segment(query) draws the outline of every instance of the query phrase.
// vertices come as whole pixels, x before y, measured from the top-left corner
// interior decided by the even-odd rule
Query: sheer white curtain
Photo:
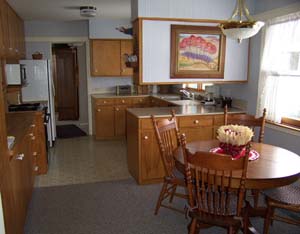
[[[259,78],[257,115],[261,116],[264,107],[267,109],[267,119],[276,122],[280,122],[282,116],[300,117],[300,35],[300,11],[286,16],[276,18],[268,21],[264,29],[263,43],[262,47],[263,49],[260,72]]]

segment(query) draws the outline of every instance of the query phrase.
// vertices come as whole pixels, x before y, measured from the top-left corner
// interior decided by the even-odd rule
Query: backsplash
[[[132,78],[130,77],[118,78],[116,77],[106,78],[100,77],[102,78],[90,78],[89,86],[90,94],[95,93],[112,93],[116,92],[116,85],[133,85]]]

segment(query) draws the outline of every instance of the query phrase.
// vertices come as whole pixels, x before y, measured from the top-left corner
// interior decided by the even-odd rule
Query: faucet
[[[182,89],[178,91],[181,92],[183,97],[190,99],[191,98],[195,95],[194,94],[184,89]]]

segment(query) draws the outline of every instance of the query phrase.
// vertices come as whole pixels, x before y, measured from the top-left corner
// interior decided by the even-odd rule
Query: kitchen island
[[[156,138],[151,118],[151,114],[158,118],[162,118],[171,117],[171,111],[174,110],[177,117],[178,126],[181,133],[185,133],[188,142],[199,140],[205,140],[214,139],[216,136],[216,131],[223,123],[224,119],[223,115],[224,111],[222,107],[212,106],[205,106],[196,101],[186,100],[170,100],[169,102],[175,106],[167,107],[127,108],[126,124],[127,128],[127,154],[128,168],[130,173],[134,177],[138,184],[145,184],[162,182],[163,178],[165,174],[164,169],[160,155],[159,148]],[[229,114],[236,114],[245,113],[245,111],[237,108],[229,108]]]

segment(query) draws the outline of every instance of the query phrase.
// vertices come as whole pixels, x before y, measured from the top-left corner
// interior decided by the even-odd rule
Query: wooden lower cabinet
[[[161,182],[165,173],[159,150],[159,148],[152,123],[151,118],[139,118],[128,112],[127,113],[127,160],[129,172],[134,177],[138,184],[145,184]],[[208,140],[214,138],[215,120],[216,115],[199,115],[195,116],[178,116],[177,120],[179,127],[179,131],[186,134],[187,142],[198,140]]]
[[[121,137],[126,135],[126,112],[127,106],[121,105],[120,106],[116,106],[114,109],[114,121],[115,133],[114,135],[118,137]]]
[[[5,177],[2,185],[1,192],[3,204],[3,210],[5,222],[5,227],[6,233],[14,233],[19,234],[23,233],[23,229],[25,224],[27,211],[31,198],[34,182],[34,173],[32,151],[32,137],[29,131],[20,143],[16,146],[13,154],[11,158],[8,166],[5,171]]]
[[[96,139],[104,139],[114,137],[114,111],[115,111],[113,106],[97,106],[94,111],[95,115],[95,128],[96,132],[95,133]]]
[[[160,182],[165,174],[165,173],[163,165],[160,155],[159,148],[156,138],[154,130],[150,129],[152,130],[146,130],[141,132],[140,135],[140,157],[141,173],[142,181],[153,182]]]

